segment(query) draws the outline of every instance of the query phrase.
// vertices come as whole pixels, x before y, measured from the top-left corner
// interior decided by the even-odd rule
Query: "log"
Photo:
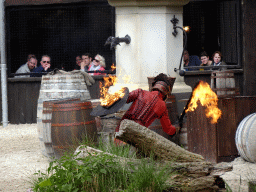
[[[141,151],[146,155],[149,156],[153,154],[156,159],[160,160],[180,162],[201,162],[205,160],[201,155],[190,152],[181,147],[167,139],[145,127],[131,120],[125,119],[121,123],[119,131],[115,133],[115,137],[125,142],[133,145]]]
[[[191,192],[196,191],[215,191],[219,190],[220,184],[225,185],[221,178],[219,176],[223,174],[228,171],[232,171],[232,166],[228,163],[221,163],[214,165],[210,162],[203,161],[201,162],[187,162],[183,163],[170,161],[160,161],[155,164],[159,167],[164,167],[167,171],[171,169],[171,174],[169,175],[165,185],[169,186],[168,191],[187,191]],[[130,169],[131,172],[139,166],[140,166],[141,161],[138,159],[120,157],[110,153],[104,152],[100,150],[91,147],[85,146],[80,146],[76,149],[75,154],[80,152],[76,158],[86,158],[89,154],[93,155],[105,154],[116,157],[113,159],[119,162],[123,165],[132,164],[133,169]],[[151,160],[147,162],[152,163]]]

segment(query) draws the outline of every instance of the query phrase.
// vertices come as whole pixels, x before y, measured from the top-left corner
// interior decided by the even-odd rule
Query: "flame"
[[[117,77],[115,76],[111,76],[111,75],[107,77],[103,77],[104,81],[104,86],[100,81],[100,90],[101,96],[100,98],[101,106],[108,107],[106,106],[110,106],[113,104],[125,95],[124,91],[125,89],[124,87],[116,86],[115,86],[117,82]],[[110,88],[111,86],[111,90]]]
[[[111,67],[111,71],[114,71],[116,69],[116,65],[115,67],[114,62]]]
[[[218,98],[215,92],[213,92],[208,83],[204,82],[205,81],[200,81],[199,83],[193,91],[192,94],[191,100],[186,111],[194,111],[197,107],[198,106],[197,102],[200,102],[202,106],[205,106],[206,108],[205,110],[207,119],[208,118],[211,118],[211,123],[213,124],[217,123],[218,120],[222,114],[221,110],[218,107]]]

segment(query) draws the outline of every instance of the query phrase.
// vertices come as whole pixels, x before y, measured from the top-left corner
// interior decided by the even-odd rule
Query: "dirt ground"
[[[49,163],[47,158],[43,156],[40,150],[36,124],[24,124],[20,125],[9,125],[5,128],[0,126],[0,189],[1,192],[25,192],[31,187],[30,183],[34,173],[40,170],[44,172],[47,168]],[[252,179],[256,180],[256,164],[247,162],[241,158],[237,158],[231,163],[233,166],[233,171],[225,173],[222,177],[229,185],[232,189],[233,192],[247,192],[248,190],[247,181]]]

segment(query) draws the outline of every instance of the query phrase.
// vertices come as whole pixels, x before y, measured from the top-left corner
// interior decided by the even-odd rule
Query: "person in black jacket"
[[[32,72],[34,72],[29,76],[34,77],[42,77],[43,73],[42,75],[42,72],[49,72],[51,71],[50,66],[51,68],[51,60],[50,56],[46,55],[43,55],[41,60],[40,63],[42,65],[38,66],[40,67],[34,68]]]

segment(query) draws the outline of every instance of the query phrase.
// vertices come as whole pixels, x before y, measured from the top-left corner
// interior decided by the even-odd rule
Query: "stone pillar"
[[[172,36],[173,28],[173,24],[169,21],[175,16],[179,21],[178,26],[183,27],[183,6],[190,1],[188,0],[108,0],[109,4],[116,7],[116,37],[124,37],[128,34],[131,38],[131,43],[129,44],[122,43],[116,47],[116,60],[118,83],[128,87],[131,91],[137,88],[148,89],[148,82],[147,77],[152,77],[162,72],[176,78],[172,93],[191,92],[191,87],[186,85],[183,78],[179,76],[178,72],[174,72],[174,68],[179,68],[180,60],[183,48],[183,33],[179,28],[177,37]],[[121,77],[129,76],[133,87],[128,84]]]

